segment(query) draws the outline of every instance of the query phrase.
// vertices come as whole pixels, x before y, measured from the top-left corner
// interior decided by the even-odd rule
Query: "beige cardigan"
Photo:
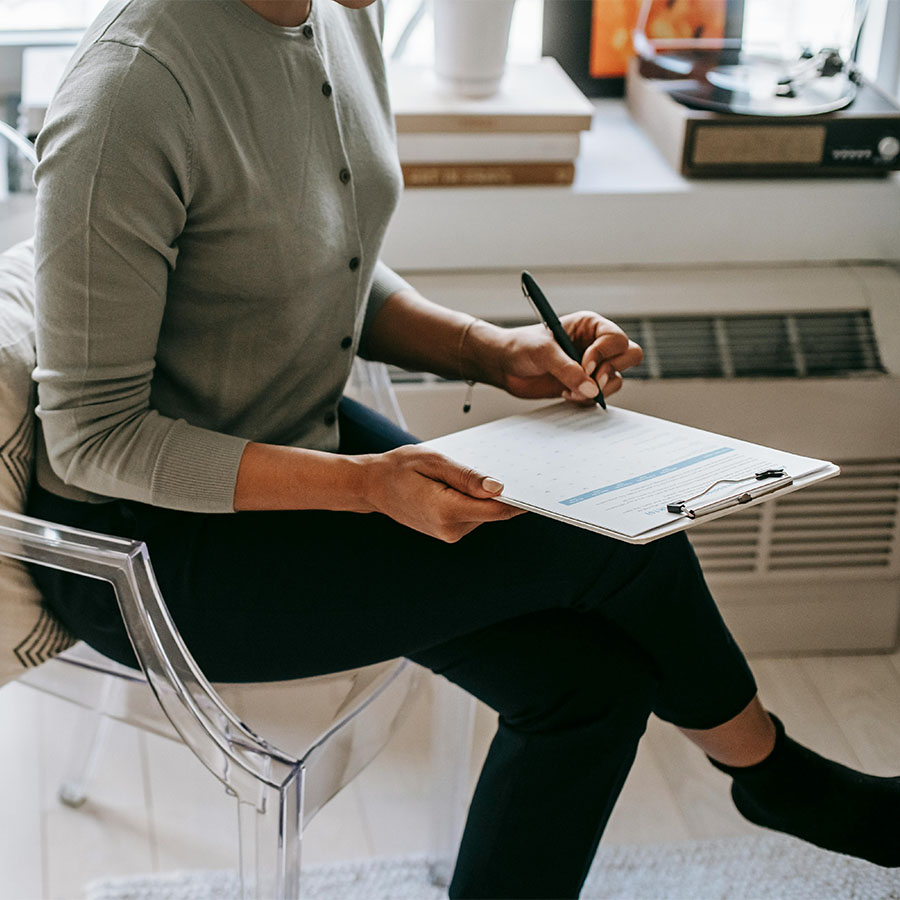
[[[39,138],[36,286],[39,407],[46,452],[39,452],[38,478],[43,486],[65,496],[96,501],[116,497],[192,511],[231,512],[239,459],[248,440],[330,450],[339,446],[335,410],[372,313],[405,282],[379,262],[380,247],[402,186],[380,46],[380,9],[349,10],[329,0],[316,0],[307,23],[295,29],[273,25],[237,0],[117,0],[106,7],[81,44],[58,90]]]

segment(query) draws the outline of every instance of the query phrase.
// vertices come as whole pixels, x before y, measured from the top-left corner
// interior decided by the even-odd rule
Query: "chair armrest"
[[[109,582],[113,586],[130,641],[153,692],[175,729],[204,765],[243,800],[257,805],[262,784],[279,789],[298,774],[299,760],[277,750],[243,725],[221,700],[196,663],[179,634],[162,597],[144,543],[76,529],[0,510],[0,554],[33,564],[45,565]]]

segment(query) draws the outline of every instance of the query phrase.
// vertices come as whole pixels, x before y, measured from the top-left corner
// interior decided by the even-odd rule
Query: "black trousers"
[[[450,892],[452,897],[565,898],[578,894],[651,712],[684,728],[710,728],[735,716],[757,691],[747,664],[719,615],[688,540],[681,534],[638,548],[531,514],[481,526],[456,544],[446,544],[410,530],[381,515],[310,511],[215,515],[178,512],[121,500],[98,505],[73,503],[35,487],[27,512],[38,517],[147,542],[161,588],[182,635],[208,677],[218,681],[280,680],[340,670],[404,655],[457,683],[499,712],[499,725],[475,791]],[[114,659],[135,665],[110,587],[104,583],[38,567],[33,572],[50,606],[75,634]],[[346,399],[341,405],[342,453],[379,452],[414,439],[362,406]]]

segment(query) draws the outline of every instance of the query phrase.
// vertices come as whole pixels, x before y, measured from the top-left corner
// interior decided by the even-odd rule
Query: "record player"
[[[654,41],[642,31],[640,18],[634,38],[637,55],[631,64],[626,81],[626,100],[631,113],[677,170],[693,177],[848,175],[882,175],[900,168],[900,105],[862,77],[845,48],[827,47],[814,51],[805,45],[795,56],[782,57],[753,48],[741,33],[741,20],[732,15],[725,38]],[[860,21],[850,44],[855,46]]]

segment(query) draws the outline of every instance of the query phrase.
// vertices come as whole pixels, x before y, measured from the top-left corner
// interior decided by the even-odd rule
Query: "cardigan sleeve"
[[[157,342],[166,302],[168,273],[174,268],[191,194],[193,122],[187,98],[170,70],[142,48],[104,40],[88,48],[60,86],[38,141],[36,249],[36,315],[38,407],[51,468],[65,484],[98,496],[129,499],[165,507],[204,512],[231,512],[237,473],[246,440],[167,417],[152,408],[150,397]]]

